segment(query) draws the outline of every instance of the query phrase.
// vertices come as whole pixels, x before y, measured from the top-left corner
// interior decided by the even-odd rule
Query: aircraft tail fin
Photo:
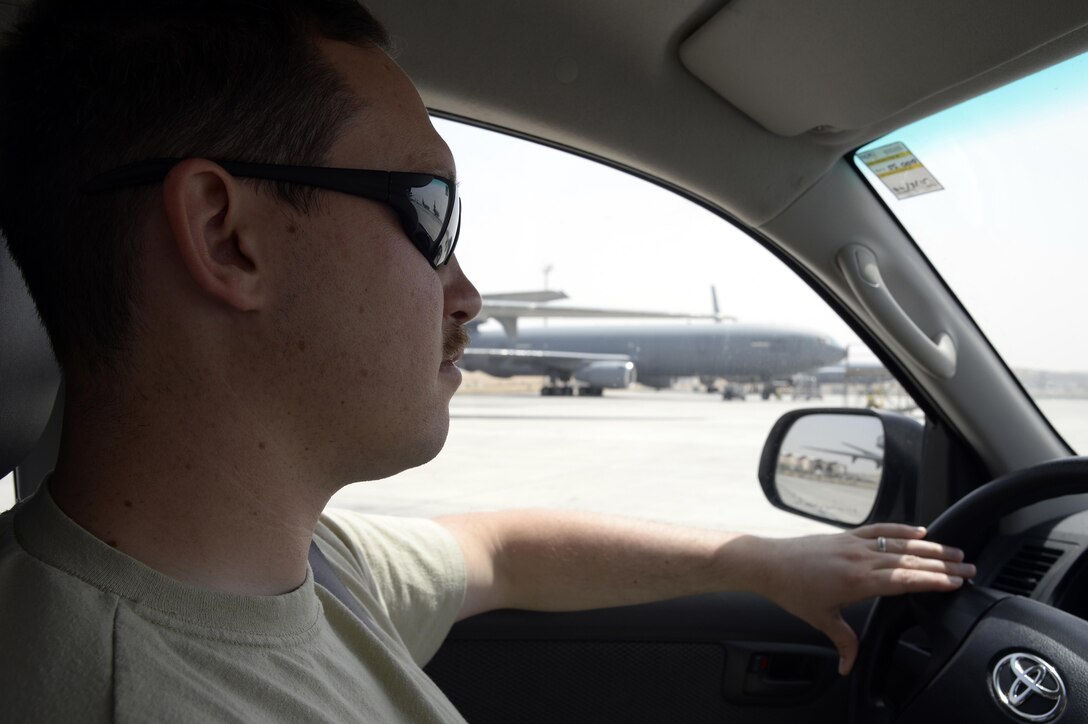
[[[712,304],[712,316],[716,324],[725,321],[737,322],[737,317],[730,315],[725,315],[721,313],[717,294],[716,290],[716,286],[712,284],[710,288]]]

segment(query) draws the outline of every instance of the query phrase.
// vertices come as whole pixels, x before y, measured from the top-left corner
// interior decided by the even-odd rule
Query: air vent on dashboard
[[[993,582],[992,587],[1010,593],[1029,597],[1038,584],[1063,553],[1060,549],[1032,543],[1025,543],[1016,554],[1007,561]]]

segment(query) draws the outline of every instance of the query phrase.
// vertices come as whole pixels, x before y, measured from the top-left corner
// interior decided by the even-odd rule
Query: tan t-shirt
[[[0,517],[0,716],[11,722],[215,722],[460,722],[464,720],[420,668],[438,649],[461,605],[466,584],[463,558],[455,540],[441,527],[429,520],[369,516],[344,511],[324,513],[315,537],[336,573],[374,621],[364,624],[308,574],[302,586],[287,594],[265,597],[230,595],[191,587],[156,572],[90,535],[60,511],[44,486],[38,494]]]

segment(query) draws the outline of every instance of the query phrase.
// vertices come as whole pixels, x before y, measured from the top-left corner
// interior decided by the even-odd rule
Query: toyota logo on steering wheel
[[[1025,653],[1013,653],[1002,658],[993,669],[992,683],[995,696],[1008,711],[1024,721],[1045,722],[1057,717],[1064,710],[1066,702],[1066,692],[1064,684],[1056,669],[1048,662],[1034,655]]]

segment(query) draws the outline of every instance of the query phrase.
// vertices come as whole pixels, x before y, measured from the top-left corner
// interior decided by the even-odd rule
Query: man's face
[[[322,192],[320,209],[287,227],[288,245],[297,251],[284,269],[286,294],[282,296],[278,332],[291,380],[283,379],[288,408],[300,412],[299,429],[307,438],[314,463],[339,480],[377,479],[426,462],[439,452],[448,431],[448,403],[460,382],[460,373],[449,358],[464,345],[452,331],[479,312],[480,296],[461,271],[455,258],[436,272],[406,236],[393,210],[385,204],[340,194]],[[319,46],[362,103],[362,111],[345,128],[332,150],[329,166],[432,173],[453,179],[455,170],[451,152],[434,129],[417,92],[403,72],[382,51],[328,41]]]

